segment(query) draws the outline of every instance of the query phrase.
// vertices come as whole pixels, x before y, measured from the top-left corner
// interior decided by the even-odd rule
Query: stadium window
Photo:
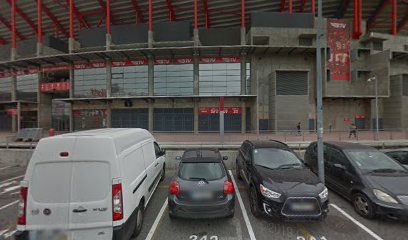
[[[17,76],[17,81],[16,86],[17,84],[17,100],[29,101],[33,102],[37,102],[38,82],[38,74],[30,74],[26,75],[23,75]]]
[[[112,96],[116,97],[125,96],[144,96],[148,95],[148,68],[147,64],[142,66],[137,66],[115,67],[112,68]]]
[[[92,68],[88,69],[79,69],[74,71],[74,96],[80,98],[91,98],[106,97],[106,68]]]
[[[241,63],[211,63],[209,64],[205,63],[199,65],[200,68],[199,72],[200,86],[199,94],[205,96],[221,96],[236,95],[240,95],[241,80],[241,73],[240,71],[241,67]]]
[[[189,96],[193,95],[194,73],[193,68],[194,68],[193,64],[173,64],[169,65],[154,65],[154,95],[165,96]]]
[[[11,77],[7,77],[5,78],[0,78],[0,101],[11,101]]]

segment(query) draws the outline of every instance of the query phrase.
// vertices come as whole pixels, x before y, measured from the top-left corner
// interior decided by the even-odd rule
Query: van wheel
[[[144,206],[142,201],[138,207],[137,207],[135,215],[136,215],[136,221],[134,231],[132,235],[132,237],[137,237],[140,233],[142,229],[144,216]]]
[[[372,204],[369,198],[365,196],[366,195],[359,193],[357,193],[353,195],[353,204],[356,212],[363,217],[368,219],[372,219],[375,216]]]
[[[165,178],[165,165],[163,165],[162,174],[160,179],[161,183]]]

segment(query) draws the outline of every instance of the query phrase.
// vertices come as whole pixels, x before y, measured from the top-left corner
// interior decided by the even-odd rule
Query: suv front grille
[[[285,202],[281,211],[282,215],[290,217],[313,217],[320,216],[321,214],[321,208],[319,202],[317,198],[309,197],[289,197]]]

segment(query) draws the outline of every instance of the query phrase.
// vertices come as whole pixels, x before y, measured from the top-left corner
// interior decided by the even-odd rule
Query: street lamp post
[[[375,119],[376,123],[375,134],[375,139],[378,140],[379,138],[379,115],[378,98],[378,80],[375,75],[367,80],[368,82],[372,82],[375,81],[375,104],[376,114]]]

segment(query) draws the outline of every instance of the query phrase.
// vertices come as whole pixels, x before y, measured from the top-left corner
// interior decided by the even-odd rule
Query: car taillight
[[[226,180],[224,183],[224,193],[225,195],[234,193],[234,188],[233,184],[230,180]]]
[[[173,180],[173,181],[170,182],[170,194],[175,195],[176,195],[176,196],[180,194],[180,187],[178,182]]]
[[[122,188],[122,184],[120,183],[113,183],[112,188],[112,207],[113,221],[117,221],[123,219],[123,205]]]
[[[20,225],[26,225],[26,211],[27,203],[28,187],[26,186],[21,186],[20,191],[20,199],[18,207],[18,219],[17,224]]]

